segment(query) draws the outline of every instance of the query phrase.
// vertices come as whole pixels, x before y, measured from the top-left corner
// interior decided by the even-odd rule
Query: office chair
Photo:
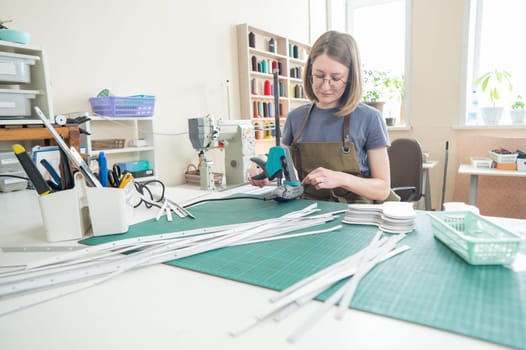
[[[391,187],[394,192],[401,197],[401,201],[408,202],[413,202],[417,201],[422,197],[423,159],[423,154],[420,144],[414,139],[401,138],[393,141],[388,149],[391,177]]]

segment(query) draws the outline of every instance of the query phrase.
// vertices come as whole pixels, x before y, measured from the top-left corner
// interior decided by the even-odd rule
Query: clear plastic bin
[[[447,211],[443,212],[427,213],[431,218],[432,229],[435,237],[441,241],[466,261],[471,264],[478,265],[509,264],[513,262],[520,246],[521,241],[523,237],[504,228],[488,220],[481,216],[468,211]]]

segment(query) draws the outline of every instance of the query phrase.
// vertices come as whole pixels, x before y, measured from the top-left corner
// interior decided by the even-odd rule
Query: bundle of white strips
[[[269,301],[273,304],[268,310],[256,315],[254,320],[247,325],[231,332],[231,336],[238,336],[264,320],[271,318],[279,322],[326,290],[344,279],[349,279],[325,301],[314,314],[301,325],[286,339],[290,342],[295,342],[308,330],[328,311],[335,305],[339,303],[336,315],[336,319],[342,319],[346,310],[350,305],[353,295],[361,279],[379,263],[408,250],[409,246],[396,247],[398,242],[406,236],[403,234],[384,236],[382,231],[378,231],[369,245],[357,253],[322,270],[298,282],[282,291]]]
[[[315,203],[301,210],[289,213],[278,218],[262,220],[238,224],[225,225],[125,239],[98,245],[80,248],[66,253],[17,266],[2,266],[3,270],[0,274],[0,316],[5,315],[97,285],[128,271],[185,257],[225,247],[330,232],[340,229],[341,224],[323,230],[303,231],[309,228],[332,221],[343,211],[320,214]],[[271,317],[278,320],[304,305],[319,294],[339,281],[353,276],[345,285],[328,299],[319,313],[298,329],[288,340],[293,341],[298,339],[314,322],[334,304],[340,302],[339,317],[343,315],[361,278],[380,262],[408,249],[405,245],[396,249],[397,242],[405,235],[383,237],[379,230],[371,244],[358,253],[331,266],[299,282],[279,293],[273,301],[274,305],[270,310],[260,315],[250,325],[230,334],[238,335],[252,327],[259,322]],[[18,297],[29,295],[35,296],[28,301],[20,301]],[[61,287],[50,294],[49,289]],[[12,303],[14,297],[18,302]],[[294,234],[289,232],[302,231]]]

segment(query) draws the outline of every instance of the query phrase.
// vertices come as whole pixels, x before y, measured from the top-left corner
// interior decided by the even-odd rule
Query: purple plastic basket
[[[126,97],[104,96],[102,97],[93,97],[89,99],[93,112],[99,115],[115,117],[146,117],[153,116],[155,104],[155,96],[137,97]]]

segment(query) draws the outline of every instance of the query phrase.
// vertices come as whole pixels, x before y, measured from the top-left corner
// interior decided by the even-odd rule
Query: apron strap
[[[315,104],[313,103],[309,109],[303,121],[303,122],[298,130],[298,131],[291,144],[291,145],[295,145],[298,141],[298,140],[301,136],[307,124],[308,120],[310,117],[312,111],[313,111]]]

